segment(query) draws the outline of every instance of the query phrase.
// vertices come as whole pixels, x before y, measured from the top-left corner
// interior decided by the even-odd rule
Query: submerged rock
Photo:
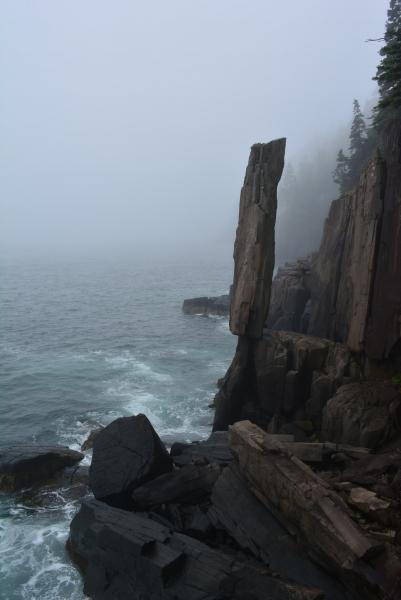
[[[131,496],[134,489],[145,482],[172,469],[172,461],[165,447],[150,422],[145,415],[141,414],[136,416],[119,418],[103,429],[95,438],[93,448],[93,456],[90,471],[90,486],[95,497],[115,506],[128,507],[132,504]]]
[[[228,316],[230,309],[230,295],[227,294],[216,297],[198,297],[184,300],[182,308],[184,314],[191,315],[216,316]]]
[[[83,454],[63,446],[41,446],[27,445],[25,446],[11,446],[0,449],[0,491],[7,492],[13,492],[48,480],[52,478],[62,469],[66,467],[73,466],[84,458]]]

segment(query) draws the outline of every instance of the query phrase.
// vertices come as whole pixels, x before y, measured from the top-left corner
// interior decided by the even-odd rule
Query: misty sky
[[[374,96],[376,85],[372,80],[378,60],[379,44],[364,42],[383,34],[388,0],[165,0],[142,2],[127,0],[2,0],[0,4],[0,203],[0,250],[9,252],[152,251],[156,254],[214,252],[231,255],[240,189],[251,143],[287,136],[289,158],[295,161],[307,155],[313,145],[349,122],[354,97],[363,104]]]

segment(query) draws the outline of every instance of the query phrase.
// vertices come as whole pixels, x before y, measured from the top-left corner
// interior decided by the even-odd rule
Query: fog
[[[374,98],[376,85],[373,81],[380,45],[364,41],[383,35],[388,0],[287,0],[161,0],[144,3],[133,0],[39,0],[2,0],[0,7],[0,128],[0,249],[3,254],[72,254],[89,253],[167,256],[171,255],[231,257],[239,195],[251,143],[287,136],[287,160],[296,170],[309,163],[308,178],[322,177],[329,187],[315,195],[306,219],[301,206],[279,210],[278,245],[280,256],[288,259],[299,250],[291,231],[297,232],[301,254],[313,241],[308,232],[300,235],[300,222],[314,227],[314,241],[331,195],[336,195],[328,172],[351,116],[354,97],[363,103]],[[326,158],[319,163],[324,149]]]

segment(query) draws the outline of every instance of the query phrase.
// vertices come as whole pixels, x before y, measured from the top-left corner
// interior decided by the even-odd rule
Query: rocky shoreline
[[[204,442],[174,443],[169,451],[145,415],[120,418],[92,433],[83,448],[94,448],[89,472],[75,466],[84,456],[65,448],[9,448],[0,453],[0,490],[10,492],[27,486],[58,485],[69,477],[82,506],[72,521],[67,549],[83,576],[85,594],[96,600],[264,600],[268,597],[277,600],[401,600],[401,366],[399,321],[401,290],[400,264],[396,249],[399,237],[389,216],[400,217],[401,130],[399,126],[387,136],[382,154],[375,154],[354,190],[332,203],[319,253],[281,269],[272,283],[277,190],[284,163],[285,139],[252,146],[240,199],[239,221],[234,252],[234,285],[225,300],[204,298],[185,301],[183,309],[187,314],[219,314],[230,307],[230,331],[238,337],[237,351],[216,395],[213,434]],[[378,272],[385,253],[392,266]],[[385,302],[377,319],[379,298]]]

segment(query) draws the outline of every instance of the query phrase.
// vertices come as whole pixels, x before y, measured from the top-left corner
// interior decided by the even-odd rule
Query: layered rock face
[[[274,244],[274,233],[266,227],[263,234],[267,237],[265,263],[254,259],[254,228],[249,229],[248,224],[254,222],[255,209],[252,203],[245,201],[243,189],[235,253],[235,298],[231,312],[231,329],[239,338],[236,355],[216,397],[215,430],[224,429],[239,419],[248,419],[273,432],[289,432],[311,439],[315,436],[320,438],[323,413],[327,402],[332,398],[325,414],[325,436],[330,441],[362,442],[371,447],[376,447],[398,434],[401,425],[389,403],[373,400],[374,393],[367,398],[366,388],[360,380],[372,369],[372,361],[383,361],[400,354],[401,276],[399,259],[401,210],[401,130],[399,125],[387,134],[381,153],[376,152],[353,190],[333,202],[325,224],[321,246],[316,254],[279,269],[272,285],[267,266],[274,254],[269,244]],[[340,417],[344,411],[355,416],[340,426]],[[264,283],[265,294],[255,293],[254,282]],[[278,332],[271,333],[260,325],[268,309],[267,327]],[[349,392],[341,387],[353,382],[352,401]],[[309,357],[323,356],[327,356],[317,364]],[[341,355],[342,370],[336,362]],[[332,374],[338,370],[342,371],[342,377]],[[271,294],[270,309],[265,303]],[[399,391],[393,389],[398,404]],[[377,427],[377,435],[370,431]]]
[[[401,254],[400,250],[401,230],[401,126],[399,121],[389,124],[384,134],[384,139],[382,151],[386,169],[384,190],[382,194],[383,204],[379,242],[375,259],[373,290],[371,296],[370,309],[366,333],[366,351],[369,357],[380,360],[389,356],[393,353],[400,355],[401,323]]]
[[[385,177],[385,164],[377,153],[362,175],[355,189],[332,203],[324,228],[322,240],[312,272],[311,313],[308,333],[346,343],[355,353],[364,350],[366,339],[366,328],[374,282],[377,249],[379,244],[383,206],[383,193]]]
[[[271,329],[306,333],[309,328],[311,284],[311,270],[313,255],[305,258],[299,259],[293,263],[286,263],[283,267],[279,268],[272,284],[270,307],[266,326]]]
[[[371,360],[382,361],[400,355],[401,337],[401,257],[400,251],[401,193],[401,127],[399,122],[389,125],[383,136],[380,152],[377,151],[362,174],[356,187],[332,203],[325,224],[320,248],[308,263],[308,271],[303,272],[303,259],[279,270],[272,286],[272,299],[267,323],[269,327],[306,333],[344,343],[353,351],[362,354]],[[309,300],[303,304],[309,293]],[[301,314],[302,306],[305,312]]]
[[[216,430],[223,429],[239,420],[248,419],[273,432],[296,434],[298,438],[303,439],[314,431],[320,429],[322,411],[326,403],[342,384],[358,379],[360,375],[359,366],[346,346],[326,340],[289,332],[277,331],[266,331],[262,339],[256,341],[240,338],[235,357],[215,399],[216,408],[214,426]]]
[[[271,282],[274,266],[274,233],[277,204],[277,188],[284,167],[285,139],[279,139],[266,144],[256,144],[252,146],[240,199],[239,219],[234,250],[235,269],[230,314],[230,329],[235,335],[261,338],[269,307]]]

